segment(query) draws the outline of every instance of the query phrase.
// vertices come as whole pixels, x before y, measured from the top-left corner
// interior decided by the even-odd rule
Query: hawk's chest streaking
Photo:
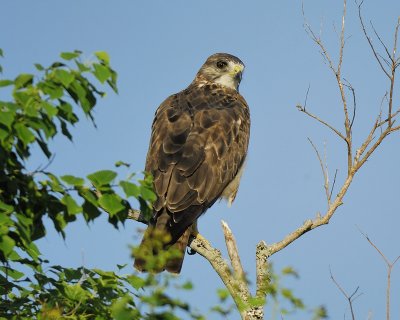
[[[175,244],[183,243],[183,253],[193,225],[206,210],[221,197],[226,197],[230,204],[235,198],[247,151],[250,131],[250,118],[248,106],[237,90],[240,82],[244,64],[237,58],[227,54],[215,54],[207,59],[190,86],[186,89],[169,97],[161,104],[156,113],[152,128],[152,133],[145,170],[154,176],[154,187],[157,197],[154,207],[154,213],[149,228],[164,230],[169,236],[169,240],[165,245],[165,249]],[[173,272],[179,272],[183,261],[183,254],[181,259],[161,267]],[[145,270],[142,260],[136,259],[135,265],[138,269]],[[151,233],[146,237],[151,240]]]

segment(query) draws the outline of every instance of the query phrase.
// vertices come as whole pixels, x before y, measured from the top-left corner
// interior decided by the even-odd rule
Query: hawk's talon
[[[197,253],[194,249],[190,248],[188,249],[187,250],[187,254],[190,255],[195,255]]]

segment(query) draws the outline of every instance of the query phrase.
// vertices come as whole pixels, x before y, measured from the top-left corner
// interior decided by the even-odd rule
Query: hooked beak
[[[236,65],[233,70],[233,74],[235,79],[239,84],[242,78],[243,68],[244,70],[243,66],[237,65]]]
[[[242,79],[242,76],[244,67],[240,65],[235,65],[233,70],[232,72],[233,78],[234,76],[234,80],[236,83],[236,89],[238,92],[239,88],[239,85]]]

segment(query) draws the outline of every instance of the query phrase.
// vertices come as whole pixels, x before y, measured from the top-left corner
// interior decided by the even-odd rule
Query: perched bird
[[[157,109],[153,123],[151,139],[146,161],[145,170],[154,176],[154,188],[157,198],[153,205],[153,213],[140,245],[135,254],[134,267],[141,271],[160,272],[164,270],[174,273],[180,273],[190,235],[197,235],[197,219],[220,198],[226,198],[229,205],[234,201],[242,174],[248,148],[250,129],[250,115],[247,103],[238,91],[244,66],[240,59],[227,53],[217,53],[210,56],[202,66],[191,84],[184,90],[168,97]],[[150,261],[165,251],[176,252],[172,256],[167,258],[156,266],[149,267]]]

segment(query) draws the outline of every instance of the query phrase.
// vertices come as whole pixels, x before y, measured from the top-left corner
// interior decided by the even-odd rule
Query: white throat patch
[[[228,74],[225,74],[218,78],[219,79],[214,80],[214,82],[220,84],[224,86],[235,90],[237,89],[236,84],[232,75]]]

